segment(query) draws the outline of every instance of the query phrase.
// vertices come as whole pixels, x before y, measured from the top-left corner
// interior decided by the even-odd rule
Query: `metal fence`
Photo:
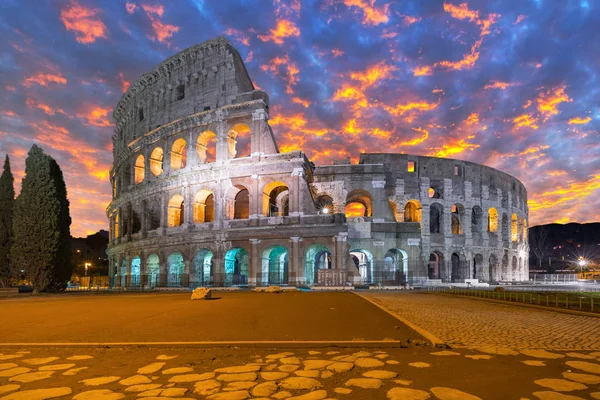
[[[529,280],[534,283],[549,284],[560,284],[577,283],[578,279],[578,274],[549,274],[529,273]]]

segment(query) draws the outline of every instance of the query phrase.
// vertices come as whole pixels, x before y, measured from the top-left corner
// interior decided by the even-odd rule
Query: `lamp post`
[[[85,268],[85,276],[87,277],[88,268],[91,267],[92,264],[91,263],[87,263],[87,262],[84,264]]]

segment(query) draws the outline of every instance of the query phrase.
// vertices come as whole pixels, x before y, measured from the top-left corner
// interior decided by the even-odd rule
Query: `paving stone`
[[[577,396],[569,395],[568,395],[561,393],[546,391],[542,391],[538,392],[534,392],[533,395],[539,399],[542,400],[585,400],[585,399]]]
[[[317,390],[302,395],[291,397],[288,398],[291,400],[322,400],[327,398],[327,392],[324,390]]]
[[[74,355],[76,356],[71,356],[67,358],[67,360],[72,361],[77,361],[91,359],[93,358],[93,356],[87,355]]]
[[[354,362],[356,366],[366,368],[373,368],[380,367],[385,365],[385,363],[375,358],[359,358]]]
[[[440,356],[454,356],[461,355],[461,354],[456,352],[445,350],[443,351],[442,351],[430,353],[431,355]]]
[[[545,350],[541,350],[537,349],[539,350],[520,350],[521,353],[528,356],[536,358],[549,359],[560,359],[565,358],[565,356],[561,354],[553,353]]]
[[[0,394],[3,394],[8,393],[12,391],[18,390],[21,386],[22,385],[16,384],[6,384],[8,385],[4,385],[0,386]]]
[[[565,354],[565,355],[572,358],[587,359],[594,359],[597,358],[591,355],[587,355],[582,353],[574,352],[569,352]]]
[[[197,374],[193,374],[177,375],[170,378],[169,382],[175,383],[194,382],[202,381],[207,380],[214,379],[216,375],[214,372],[209,372],[207,373]]]
[[[390,357],[388,354],[379,354],[375,356],[376,358],[380,359],[384,359]]]
[[[354,368],[354,363],[350,362],[334,362],[326,367],[327,370],[335,372],[345,372],[349,371]]]
[[[454,388],[442,387],[435,387],[431,388],[431,392],[440,400],[482,400],[481,398],[462,391]]]
[[[248,373],[227,374],[223,374],[219,375],[216,379],[219,381],[227,382],[242,381],[255,381],[258,377],[258,375],[254,372],[246,372]]]
[[[368,378],[385,379],[391,379],[397,377],[398,374],[396,372],[381,370],[373,370],[363,373],[363,376]]]
[[[250,398],[250,394],[245,390],[240,390],[242,391],[237,391],[218,393],[213,394],[207,397],[208,400],[244,400]]]
[[[292,394],[288,391],[280,391],[271,396],[271,397],[275,399],[286,399],[292,397]]]
[[[580,383],[567,380],[563,379],[558,379],[549,378],[545,379],[534,380],[534,383],[541,386],[549,388],[555,391],[564,392],[579,390],[584,390],[588,388],[587,386]]]
[[[160,395],[165,389],[159,388],[160,389],[155,389],[142,392],[137,395],[137,397],[143,398],[146,397],[155,397]]]
[[[296,371],[299,367],[299,365],[282,365],[278,367],[279,370],[283,372],[292,372]]]
[[[488,360],[493,358],[493,356],[489,355],[465,355],[466,358],[468,358],[476,360]]]
[[[311,378],[299,377],[289,377],[279,383],[279,386],[284,389],[291,390],[314,390],[323,386],[320,382],[316,380]]]
[[[593,363],[582,361],[568,361],[564,363],[573,368],[579,369],[588,372],[596,374],[600,374],[600,364]]]
[[[166,364],[165,362],[155,362],[138,369],[137,372],[139,374],[152,374],[157,372],[163,368]]]
[[[72,389],[68,387],[58,387],[56,388],[34,389],[21,391],[12,393],[6,396],[2,397],[2,400],[43,400],[55,398],[69,395],[72,393]]]
[[[0,360],[9,360],[23,357],[25,355],[21,354],[12,354],[10,355],[0,355]]]
[[[333,355],[338,354],[341,352],[337,351],[330,351],[325,354],[327,355]]]
[[[184,374],[189,372],[193,372],[193,368],[189,367],[175,367],[177,368],[172,368],[163,370],[161,374],[165,375]]]
[[[563,377],[570,380],[585,384],[594,385],[600,384],[600,376],[594,375],[577,373],[569,372],[564,372]]]
[[[334,389],[334,392],[340,394],[348,394],[352,393],[352,389],[348,388],[338,387]]]
[[[422,362],[412,362],[414,363],[410,363],[407,365],[417,368],[427,368],[432,366],[428,363]]]
[[[305,360],[303,363],[306,370],[321,369],[322,369],[334,363],[334,361],[330,360]]]
[[[19,366],[15,363],[0,363],[0,371],[14,368]]]
[[[392,365],[396,365],[401,364],[396,360],[386,360],[386,364]]]
[[[592,392],[594,393],[590,393],[590,397],[592,397],[594,399],[600,399],[600,392]]]
[[[332,372],[328,370],[324,370],[326,371],[322,371],[320,375],[321,378],[325,379],[329,378],[334,375],[333,372]]]
[[[53,371],[66,370],[74,367],[77,364],[55,364],[53,365],[49,365],[43,366],[38,369],[41,371]]]
[[[140,384],[136,385],[129,386],[123,390],[126,392],[143,392],[149,390],[160,388],[163,385],[159,384]]]
[[[359,387],[365,389],[378,389],[384,384],[380,379],[366,378],[354,378],[349,380],[344,384],[347,386],[352,386]]]
[[[107,389],[101,389],[97,390],[93,390],[82,392],[74,396],[72,400],[118,400],[123,399],[127,396],[121,393],[116,393],[111,390]]]
[[[152,383],[151,379],[144,375],[136,375],[124,379],[118,382],[122,385],[127,386]]]
[[[71,376],[75,375],[81,371],[90,368],[88,367],[81,367],[77,368],[74,368],[66,371],[61,375],[67,376]]]
[[[260,371],[261,367],[260,365],[245,365],[243,366],[236,366],[220,368],[214,370],[214,372],[219,373],[226,373],[230,374],[241,373],[255,372]]]
[[[176,356],[160,355],[156,357],[157,360],[161,360],[165,361],[173,359],[179,356],[175,355]]]
[[[204,396],[213,394],[219,391],[220,387],[221,387],[221,383],[212,379],[201,381],[196,383],[194,389],[194,393],[196,393]]]
[[[396,387],[389,390],[386,394],[389,400],[425,400],[431,397],[429,393],[421,390],[400,387]]]
[[[311,355],[317,355],[322,353],[319,351],[308,351],[308,354]]]
[[[33,372],[19,375],[11,377],[8,381],[14,382],[27,383],[41,380],[51,378],[56,371],[41,371],[39,372]]]
[[[221,389],[224,391],[230,391],[247,390],[252,388],[257,385],[257,382],[253,381],[235,381],[237,382],[232,382],[228,384],[225,388]]]
[[[98,386],[111,383],[117,381],[121,379],[121,377],[115,376],[104,376],[106,377],[101,377],[86,379],[78,382],[81,383],[85,386]]]
[[[530,366],[534,366],[541,367],[546,366],[545,362],[544,361],[536,360],[526,360],[521,362],[524,364]]]
[[[162,391],[161,396],[164,397],[179,397],[184,395],[188,392],[188,388],[167,388]]]
[[[294,374],[301,377],[314,378],[315,378],[319,377],[320,373],[320,371],[318,370],[311,370],[305,371],[307,370],[302,370],[300,371],[295,371]]]
[[[55,361],[59,359],[59,357],[47,357],[43,358],[36,358],[21,360],[21,362],[30,365],[40,365],[49,363]]]
[[[291,356],[293,356],[294,353],[290,352],[281,352],[283,353],[278,353],[269,355],[265,357],[268,360],[275,360]]]
[[[252,391],[252,396],[258,397],[259,396],[268,397],[270,396],[277,391],[278,387],[278,385],[274,382],[265,382],[255,386]]]
[[[283,372],[263,372],[260,374],[262,379],[269,380],[269,381],[274,380],[278,380],[283,379],[289,376],[289,373]]]
[[[412,384],[413,382],[409,380],[399,379],[395,379],[394,382],[395,383],[407,386]]]
[[[16,368],[12,368],[1,371],[0,372],[0,377],[9,377],[13,376],[30,372],[31,370],[30,368],[22,367],[18,367]]]

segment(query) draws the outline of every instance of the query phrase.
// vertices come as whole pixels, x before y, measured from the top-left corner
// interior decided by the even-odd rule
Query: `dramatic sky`
[[[349,157],[356,163],[361,152],[397,152],[455,158],[486,164],[515,176],[525,184],[529,192],[530,224],[599,221],[600,217],[600,4],[593,0],[471,0],[467,2],[434,0],[395,1],[355,0],[182,0],[178,1],[150,0],[114,1],[88,0],[0,0],[0,155],[10,154],[19,192],[27,150],[36,142],[58,161],[64,171],[70,199],[73,235],[83,235],[107,228],[105,212],[111,194],[108,175],[112,160],[112,109],[130,84],[160,61],[192,45],[220,35],[226,36],[241,54],[256,86],[270,93],[272,126],[282,151],[301,149],[318,165]]]

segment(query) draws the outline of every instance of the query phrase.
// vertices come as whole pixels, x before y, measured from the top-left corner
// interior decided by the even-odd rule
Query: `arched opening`
[[[196,286],[210,286],[213,282],[213,260],[214,254],[208,249],[200,249],[196,254],[193,260],[193,266],[194,270],[193,279],[194,280],[193,285]]]
[[[174,170],[178,170],[186,167],[187,163],[187,142],[182,138],[178,138],[173,144],[171,150],[171,168]]]
[[[497,257],[493,254],[491,254],[489,260],[489,281],[491,282],[495,280],[497,276],[498,272],[498,261]]]
[[[512,242],[517,242],[519,233],[518,228],[518,218],[516,213],[512,213],[511,234],[511,238]]]
[[[496,233],[498,230],[498,213],[496,209],[492,207],[488,211],[488,231],[492,233]]]
[[[334,213],[334,209],[333,200],[331,196],[324,194],[319,196],[318,196],[315,202],[316,209],[319,214],[332,214]]]
[[[117,213],[114,218],[114,238],[119,238],[120,233],[119,224],[119,214]]]
[[[150,158],[150,171],[151,171],[153,175],[158,176],[163,173],[163,148],[161,147],[156,147],[152,152]]]
[[[522,280],[522,276],[523,272],[524,262],[523,258],[519,257],[518,262],[518,269],[517,274],[515,277],[515,279],[520,280]]]
[[[193,208],[194,216],[194,223],[201,223],[212,222],[214,219],[214,196],[212,192],[204,189],[197,192],[194,199],[194,204]]]
[[[373,282],[373,257],[371,253],[367,250],[361,249],[357,249],[349,251],[355,266],[361,277],[363,284],[369,284]]]
[[[244,187],[239,185],[234,187],[237,191],[234,197],[233,202],[233,211],[232,215],[233,219],[249,219],[249,191]]]
[[[174,227],[182,225],[184,221],[184,200],[182,195],[176,194],[169,200],[168,207],[168,227]]]
[[[475,206],[472,208],[471,219],[471,232],[474,233],[478,233],[482,231],[482,210],[479,206]]]
[[[145,177],[145,160],[144,156],[140,154],[136,159],[134,169],[134,174],[135,184],[140,184],[138,183],[144,182],[143,181]]]
[[[428,190],[428,197],[431,198],[436,199],[440,199],[444,196],[442,196],[442,191],[440,188],[431,186]]]
[[[141,219],[139,214],[135,209],[131,208],[131,214],[132,232],[130,233],[134,234],[139,233],[141,230]]]
[[[232,126],[229,132],[229,148],[230,158],[237,158],[246,157],[250,156],[251,152],[251,130],[249,126],[245,124],[241,123]]]
[[[262,254],[262,283],[266,285],[277,285],[288,284],[288,252],[286,248],[282,246],[271,246],[264,250]]]
[[[434,203],[430,205],[430,219],[429,223],[430,227],[430,233],[443,233],[443,206],[438,203]]]
[[[178,287],[182,285],[185,268],[183,256],[180,252],[174,252],[168,256],[167,262],[168,266],[168,277],[167,282],[169,287]]]
[[[278,181],[268,183],[263,189],[262,198],[262,211],[264,216],[289,216],[289,191],[288,187],[285,183]]]
[[[516,256],[513,256],[512,259],[512,269],[511,280],[515,281],[518,274],[518,261]]]
[[[444,259],[442,253],[436,251],[430,254],[428,265],[428,279],[435,279],[437,280],[442,279],[442,275]]]
[[[422,218],[422,208],[420,202],[416,200],[409,200],[406,204],[404,210],[404,222],[421,222]]]
[[[248,271],[249,259],[247,251],[242,248],[233,248],[226,253],[225,258],[225,286],[240,285],[246,285],[248,281]]]
[[[140,257],[133,257],[131,263],[131,278],[130,286],[139,287],[141,282],[140,283],[141,269],[141,261]]]
[[[122,261],[121,265],[120,274],[120,286],[122,287],[126,287],[127,283],[127,260],[124,258]]]
[[[451,229],[453,234],[460,235],[464,234],[464,230],[462,221],[464,216],[464,207],[460,204],[453,204],[451,210]]]
[[[146,218],[147,230],[151,231],[160,228],[160,203],[155,200],[148,203],[147,202]]]
[[[508,280],[509,266],[509,262],[508,255],[505,253],[502,259],[502,266],[500,280],[502,281],[506,281]]]
[[[146,265],[146,272],[148,279],[148,285],[151,287],[156,287],[159,281],[160,269],[159,258],[157,254],[152,254],[147,258]]]
[[[457,253],[453,253],[451,256],[451,281],[454,282],[459,282],[463,276],[462,272],[463,266],[464,263],[461,262],[461,258],[460,257]]]
[[[318,283],[318,269],[332,269],[332,256],[330,251],[327,246],[315,244],[310,246],[306,251],[305,256],[305,281],[307,285],[310,285]]]
[[[505,243],[507,246],[510,239],[510,229],[508,217],[506,213],[503,213],[502,218],[502,236]]]
[[[483,279],[483,256],[479,253],[475,255],[473,262],[472,278],[475,279]]]
[[[358,217],[368,217],[372,216],[372,199],[370,193],[364,190],[354,190],[348,194],[346,199],[345,212],[347,218]]]
[[[384,259],[384,269],[388,282],[390,275],[394,282],[399,285],[407,283],[409,278],[408,273],[408,255],[404,250],[400,249],[391,249],[386,252]]]
[[[207,163],[211,163],[216,161],[216,134],[211,131],[203,131],[198,137],[196,144],[196,151],[201,164]]]

